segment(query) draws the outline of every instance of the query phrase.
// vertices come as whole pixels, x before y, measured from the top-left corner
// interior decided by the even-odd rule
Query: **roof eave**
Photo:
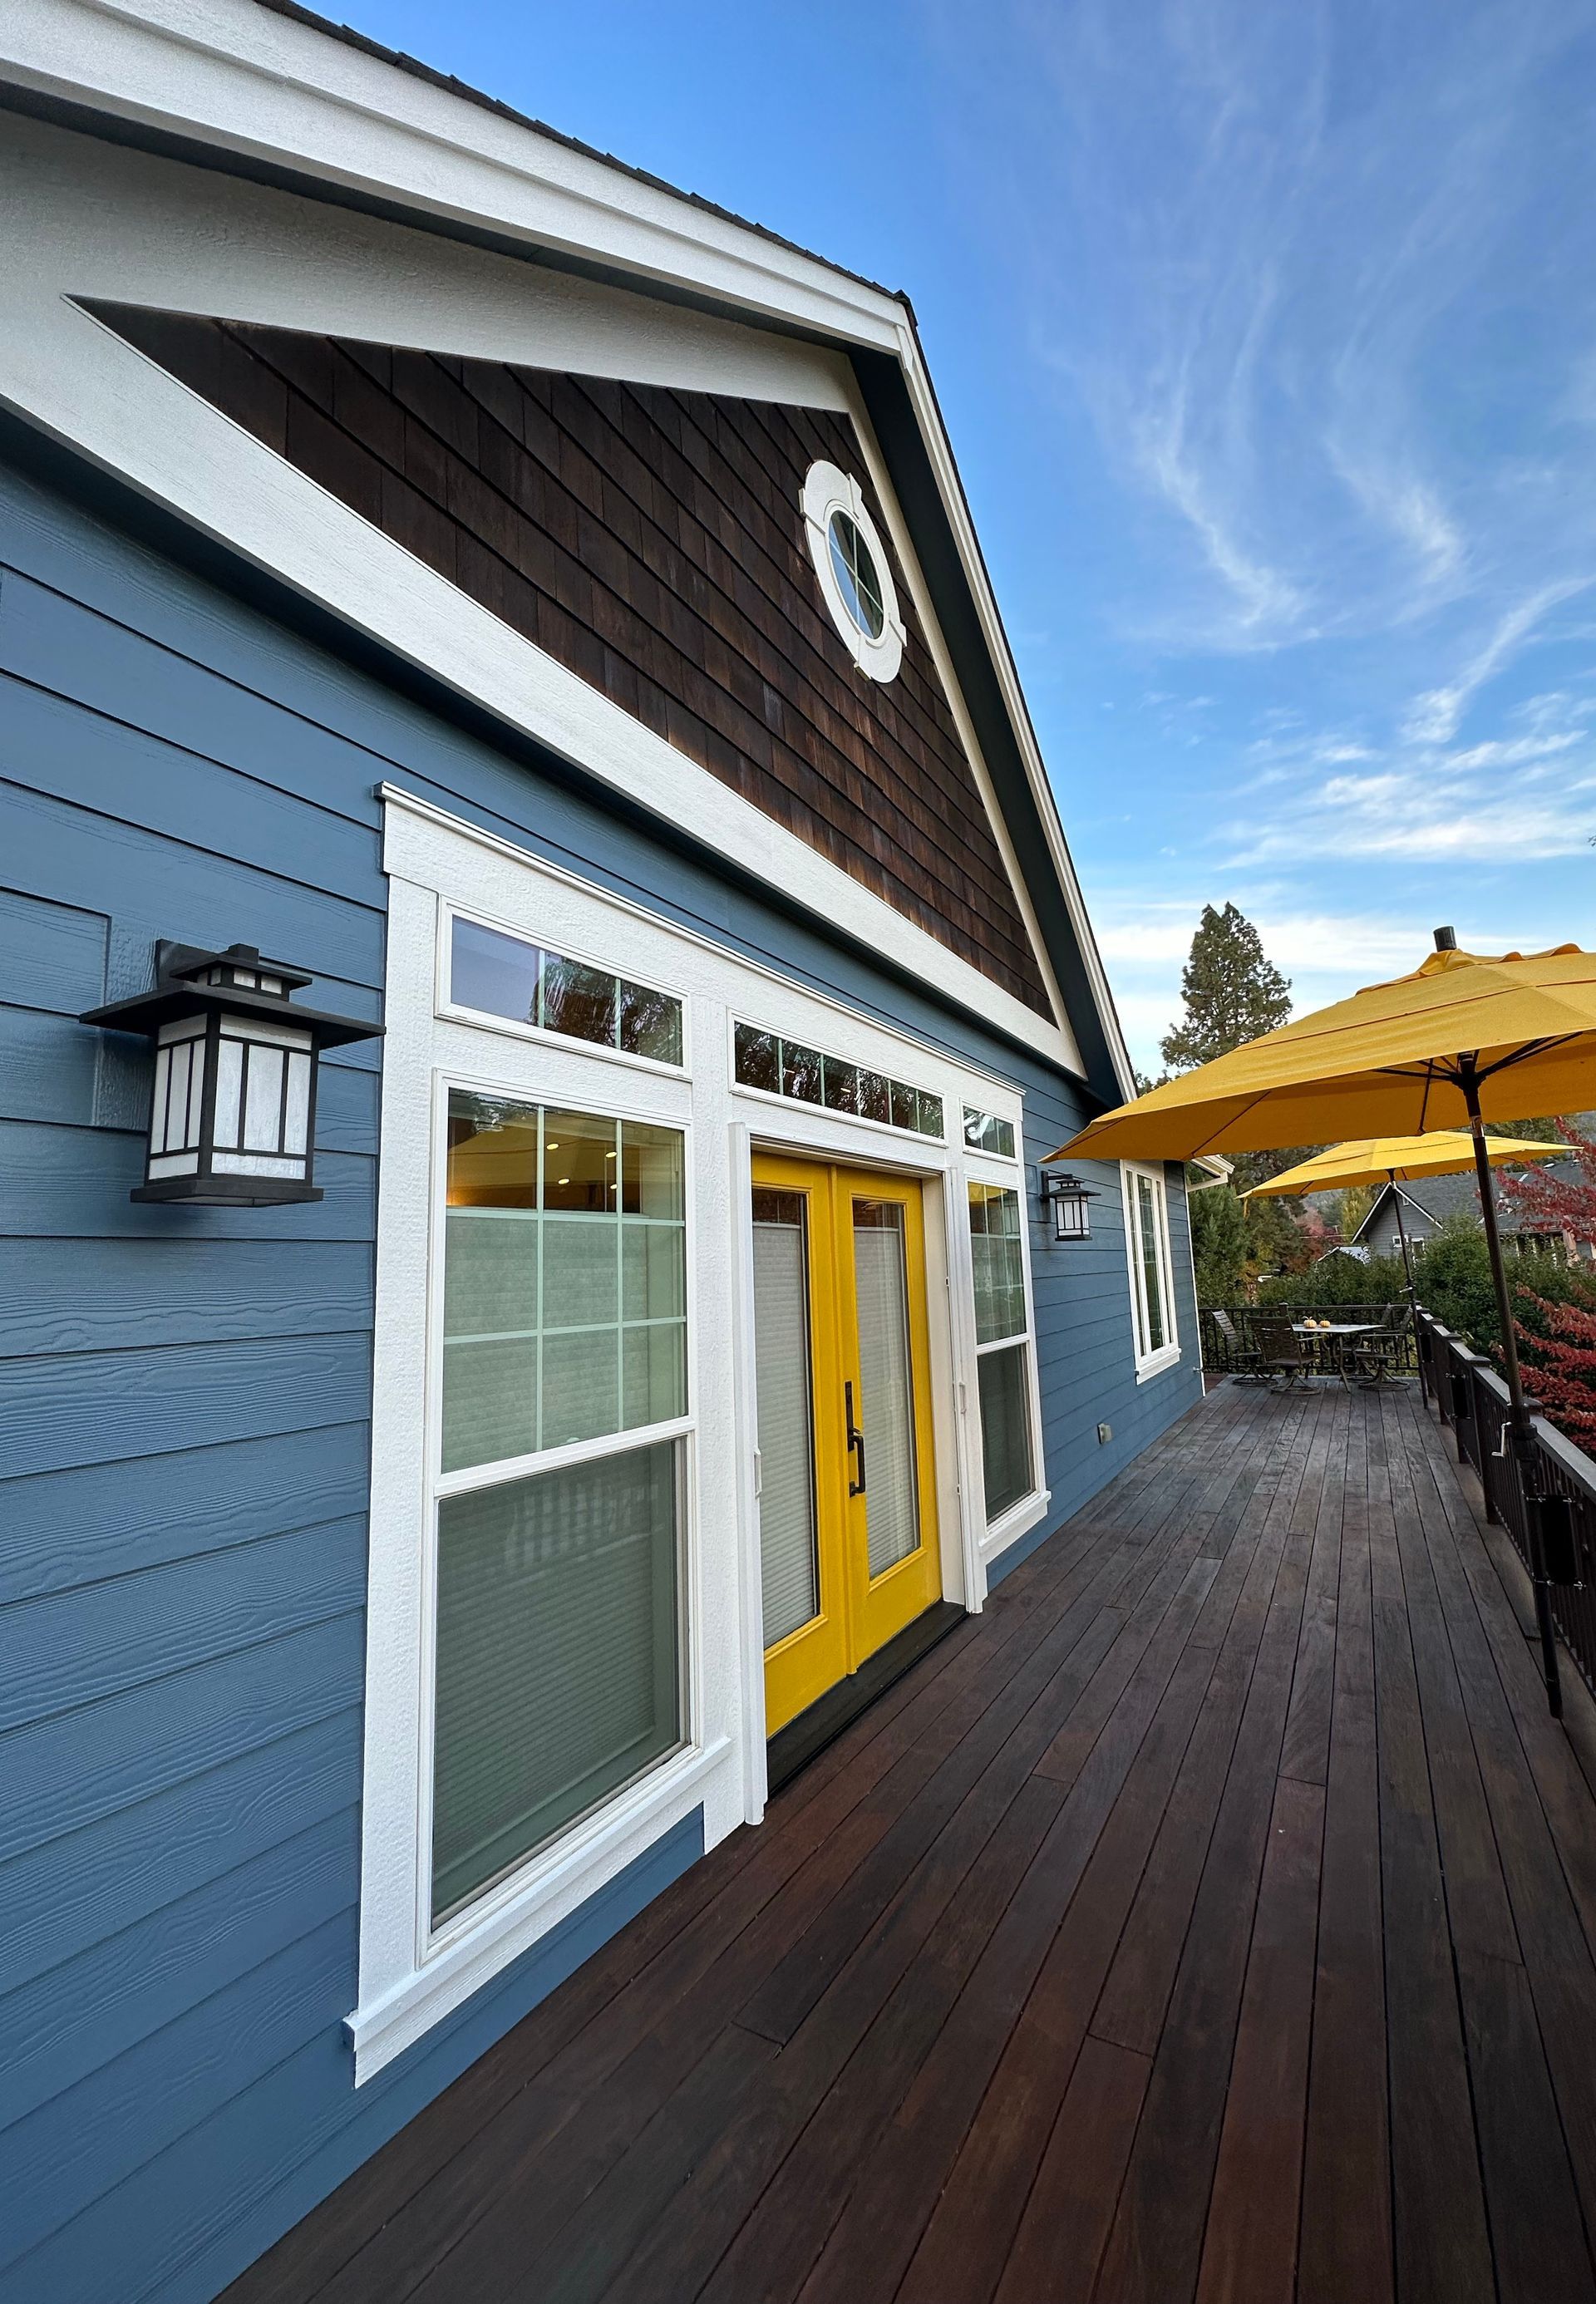
[[[84,0],[14,0],[0,18],[0,85],[215,164],[267,175],[321,197],[376,208],[432,229],[591,270],[643,292],[683,298],[731,317],[794,331],[868,360],[886,357],[899,371],[1079,962],[1076,995],[1089,1004],[1097,1032],[1089,1037],[1071,1012],[1092,1085],[1107,1104],[1135,1093],[1130,1059],[908,301],[700,198],[680,191],[289,0],[211,0],[202,15],[186,0],[125,0],[113,12]]]

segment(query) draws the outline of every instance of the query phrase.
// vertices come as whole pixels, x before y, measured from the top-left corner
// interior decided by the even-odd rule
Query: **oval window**
[[[861,673],[876,681],[892,681],[900,668],[906,635],[887,553],[858,482],[833,463],[820,460],[810,467],[801,497],[811,557],[829,617]]]
[[[880,580],[872,556],[853,519],[840,508],[832,513],[828,531],[832,565],[848,613],[867,638],[874,640],[881,635],[886,623]]]

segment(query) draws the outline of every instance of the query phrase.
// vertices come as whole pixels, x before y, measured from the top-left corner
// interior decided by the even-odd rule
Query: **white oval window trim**
[[[811,555],[830,616],[861,670],[877,681],[890,682],[900,669],[905,636],[887,555],[856,482],[834,464],[820,460],[811,466],[802,488],[802,504]],[[879,591],[882,622],[880,631],[872,633],[860,620],[834,562],[832,527],[839,514],[838,546],[845,553],[849,522],[869,555]]]

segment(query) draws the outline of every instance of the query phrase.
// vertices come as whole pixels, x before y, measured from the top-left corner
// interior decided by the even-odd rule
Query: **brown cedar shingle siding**
[[[862,462],[850,421],[836,413],[688,394],[293,332],[115,307],[103,313],[122,334],[386,534],[1042,1014],[1049,1008],[1011,883],[900,571],[894,567],[907,636],[901,673],[885,686],[858,674],[825,609],[808,555],[798,500],[805,471],[820,456],[860,474]]]

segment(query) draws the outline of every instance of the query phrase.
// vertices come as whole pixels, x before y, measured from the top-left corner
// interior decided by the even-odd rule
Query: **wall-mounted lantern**
[[[319,1200],[323,1195],[312,1182],[318,1067],[321,1049],[379,1036],[383,1029],[357,1020],[292,1005],[292,994],[313,979],[241,944],[218,952],[164,942],[157,946],[157,982],[153,991],[96,1008],[79,1020],[107,1029],[148,1034],[156,1048],[145,1182],[129,1194],[133,1200],[209,1205],[262,1205]]]
[[[1050,1212],[1055,1239],[1061,1241],[1090,1238],[1090,1201],[1099,1194],[1071,1173],[1043,1167],[1039,1167],[1040,1205],[1044,1221]]]

